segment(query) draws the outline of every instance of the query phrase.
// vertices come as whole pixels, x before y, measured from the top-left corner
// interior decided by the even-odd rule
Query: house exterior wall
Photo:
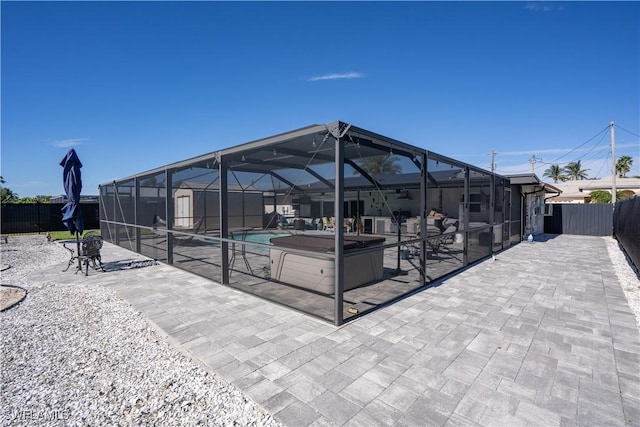
[[[524,238],[530,234],[535,236],[544,233],[544,207],[545,201],[544,194],[541,190],[536,192],[526,192],[524,205],[525,211]]]

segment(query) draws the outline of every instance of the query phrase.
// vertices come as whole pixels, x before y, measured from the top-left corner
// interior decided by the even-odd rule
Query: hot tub
[[[333,253],[335,248],[335,237],[331,235],[293,235],[290,236],[271,238],[270,258],[271,270],[271,279],[326,294],[333,294],[335,290],[335,265],[334,260],[306,254],[293,253],[289,249],[297,249],[320,254]],[[384,250],[382,246],[385,240],[383,237],[365,236],[344,236],[344,291],[378,280],[383,278],[383,256]],[[380,249],[362,253],[348,254],[358,249],[371,247],[380,246]]]

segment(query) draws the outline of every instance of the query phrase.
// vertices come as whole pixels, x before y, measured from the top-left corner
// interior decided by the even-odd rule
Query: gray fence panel
[[[613,206],[610,204],[553,204],[553,216],[545,219],[545,232],[556,234],[568,234],[598,236],[611,236],[613,233]]]
[[[616,203],[613,219],[614,227],[614,235],[635,266],[637,271],[640,267],[640,197],[637,196],[632,198]]]

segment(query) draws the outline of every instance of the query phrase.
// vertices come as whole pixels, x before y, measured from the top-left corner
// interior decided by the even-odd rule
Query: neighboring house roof
[[[572,201],[570,200],[583,201],[590,197],[590,193],[595,190],[603,190],[611,192],[613,181],[611,175],[605,178],[590,180],[584,180],[568,181],[560,183],[555,183],[554,186],[558,187],[562,193],[558,201]],[[630,191],[636,194],[640,194],[640,178],[616,178],[616,187],[617,191]]]

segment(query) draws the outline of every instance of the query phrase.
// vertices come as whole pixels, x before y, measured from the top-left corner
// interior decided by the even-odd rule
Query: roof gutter
[[[549,197],[545,197],[545,202],[548,200],[561,196],[562,190],[552,185],[541,182],[540,184],[543,190],[549,190],[553,191],[558,194]]]

